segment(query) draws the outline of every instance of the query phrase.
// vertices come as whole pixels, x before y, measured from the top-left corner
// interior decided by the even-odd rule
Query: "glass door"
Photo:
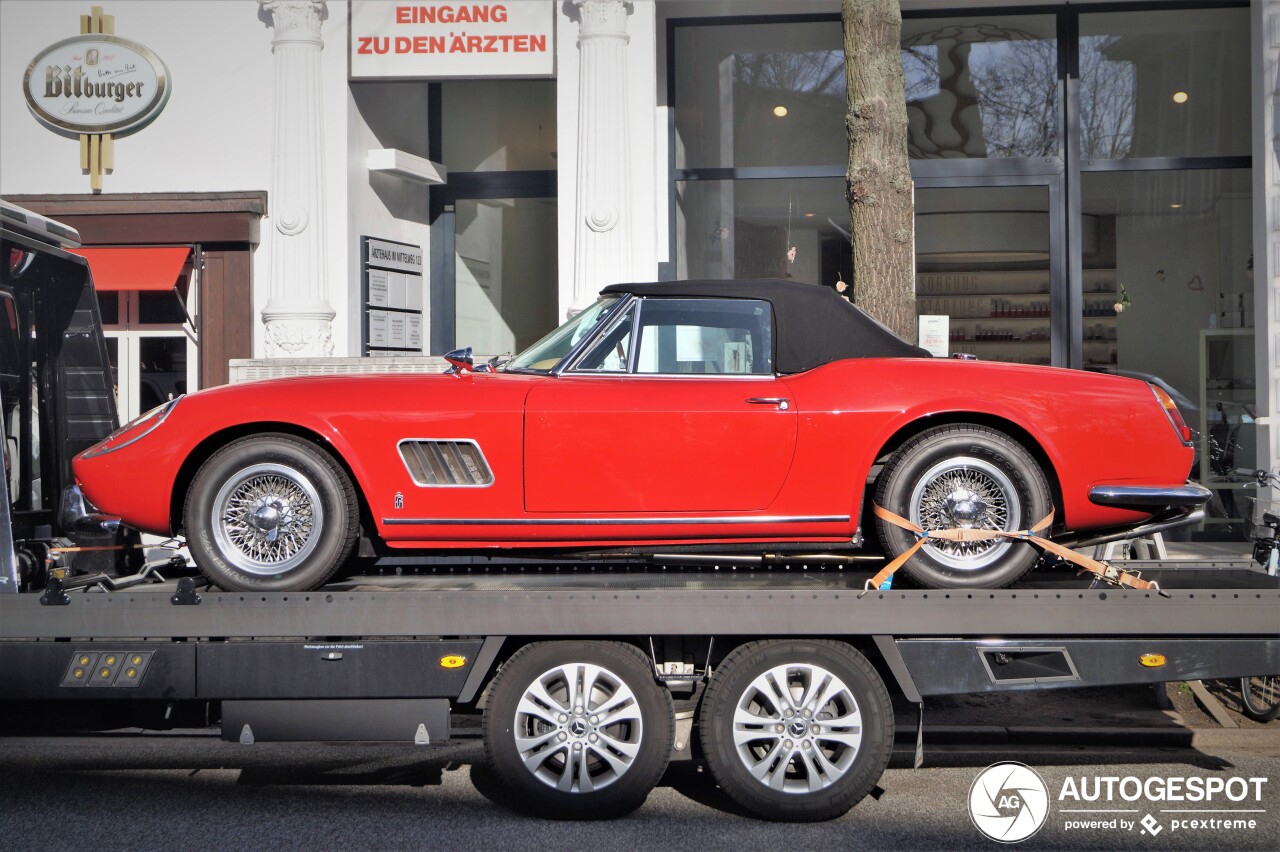
[[[554,198],[456,199],[454,217],[455,345],[472,347],[476,355],[514,354],[531,345],[557,325],[557,208]]]
[[[1022,182],[997,182],[993,180],[920,179],[916,181],[916,288],[919,314],[948,317],[949,353],[969,353],[987,361],[1066,366],[1070,361],[1067,290],[1060,215],[1056,216],[1060,178],[1044,177]],[[1106,361],[1106,334],[1090,354]],[[1100,326],[1104,320],[1090,318]]]

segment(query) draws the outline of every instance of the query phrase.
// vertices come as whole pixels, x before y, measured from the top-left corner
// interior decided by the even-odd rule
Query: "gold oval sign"
[[[129,135],[147,125],[159,115],[170,97],[171,83],[167,66],[150,49],[140,44],[109,34],[89,34],[66,39],[49,46],[32,60],[25,73],[23,87],[28,106],[37,120],[60,135],[99,134]]]

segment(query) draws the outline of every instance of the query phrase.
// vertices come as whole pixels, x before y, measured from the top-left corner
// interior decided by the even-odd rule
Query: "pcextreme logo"
[[[1045,824],[1049,810],[1048,789],[1039,773],[1024,764],[1015,762],[1001,762],[993,765],[980,772],[970,789],[968,804],[970,817],[979,831],[992,840],[1004,843],[1018,842],[1033,836]]]

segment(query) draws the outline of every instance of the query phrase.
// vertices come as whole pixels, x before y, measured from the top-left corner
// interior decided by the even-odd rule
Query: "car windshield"
[[[601,320],[619,302],[619,297],[611,296],[600,299],[543,338],[531,347],[518,355],[503,367],[504,371],[548,372],[571,351],[574,346],[593,332]]]

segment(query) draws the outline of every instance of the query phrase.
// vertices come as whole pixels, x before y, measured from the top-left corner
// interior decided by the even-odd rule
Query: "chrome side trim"
[[[1178,506],[1198,506],[1207,502],[1211,496],[1210,490],[1196,483],[1189,482],[1181,486],[1130,486],[1110,485],[1096,486],[1090,489],[1089,496],[1091,502],[1099,505],[1120,507],[1147,508],[1156,508]]]
[[[142,431],[125,442],[109,447],[103,446],[110,442],[115,435],[126,431],[132,424],[127,424],[115,433],[102,441],[98,446],[85,452],[83,458],[88,459],[114,452],[129,446],[144,438],[164,423],[164,422],[180,401],[184,398],[185,393],[165,404],[160,414]]]
[[[750,517],[702,517],[680,518],[665,517],[655,518],[570,518],[552,519],[538,518],[496,519],[474,518],[384,518],[382,522],[386,525],[492,526],[628,526],[651,525],[720,525],[820,523],[847,523],[851,520],[850,516],[754,516]]]
[[[564,376],[576,379],[580,378],[603,379],[653,380],[657,379],[689,381],[725,380],[740,381],[774,381],[780,378],[780,374],[755,374],[705,373],[699,374],[677,373],[635,373],[613,372],[569,371]]]

